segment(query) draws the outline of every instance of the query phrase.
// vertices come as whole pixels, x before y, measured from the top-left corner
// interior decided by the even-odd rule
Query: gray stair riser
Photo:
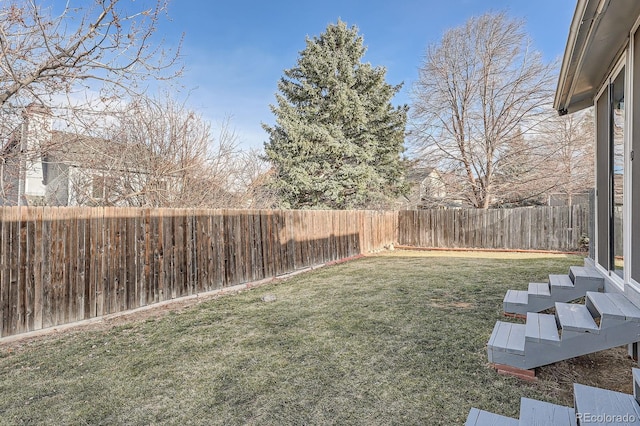
[[[571,287],[556,287],[554,285],[551,289],[551,298],[555,299],[555,301],[564,302],[569,302],[580,298],[585,296],[586,291],[578,289]]]
[[[528,309],[528,305],[519,305],[507,303],[505,302],[503,305],[503,310],[505,313],[518,314],[526,314],[526,312],[531,311]]]
[[[508,304],[505,303],[503,306],[504,312],[507,313],[525,315],[529,312],[540,312],[549,309],[553,307],[556,301],[552,299],[548,298],[547,300],[537,299],[532,300],[529,304],[524,305]]]
[[[547,296],[529,295],[529,300],[528,307],[529,309],[525,312],[539,312],[553,307],[556,301],[551,296]]]
[[[561,275],[551,274],[553,275],[549,275],[549,278],[550,288],[557,287],[573,288],[575,287],[573,282],[568,275]]]
[[[590,291],[604,291],[604,279],[587,279],[579,277],[576,277],[576,281],[574,281],[574,285],[576,288],[587,289]]]
[[[615,318],[610,318],[604,317],[606,318],[601,318],[601,325],[598,334],[605,334],[609,332],[609,330],[613,330],[613,333],[615,333],[615,330],[622,326],[626,324],[630,326],[635,323],[630,321],[622,320]],[[640,324],[635,322],[637,330],[640,332]],[[640,340],[640,333],[636,340]],[[632,341],[627,343],[633,343]]]

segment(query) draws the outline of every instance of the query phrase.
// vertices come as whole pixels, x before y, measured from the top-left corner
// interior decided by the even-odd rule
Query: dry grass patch
[[[118,321],[0,346],[0,417],[8,424],[367,424],[462,424],[472,406],[516,417],[521,395],[570,405],[570,381],[586,382],[581,374],[601,375],[614,360],[594,354],[592,371],[548,366],[540,370],[540,380],[533,384],[498,375],[487,366],[486,343],[496,320],[501,319],[502,298],[508,288],[526,288],[528,282],[544,280],[549,273],[566,273],[570,265],[583,263],[581,258],[568,256],[524,257],[493,253],[483,257],[477,253],[433,256],[423,252],[399,252],[370,257],[297,276],[283,282],[183,307]],[[630,383],[630,368],[623,376],[608,385]],[[261,300],[267,293],[276,297],[271,303]]]

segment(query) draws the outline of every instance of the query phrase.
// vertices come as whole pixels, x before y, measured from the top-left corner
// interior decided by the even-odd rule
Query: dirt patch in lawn
[[[540,386],[547,389],[566,405],[573,406],[573,382],[629,394],[633,393],[632,367],[637,367],[637,363],[632,360],[628,355],[626,347],[615,348],[579,357],[538,368],[537,373]]]
[[[432,299],[430,302],[431,306],[435,308],[453,308],[466,309],[470,309],[474,306],[472,303],[464,302],[456,302],[448,301],[437,299]]]

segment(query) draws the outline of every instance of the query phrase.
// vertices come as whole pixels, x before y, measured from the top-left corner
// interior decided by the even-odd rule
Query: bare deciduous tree
[[[588,190],[594,187],[594,150],[595,146],[594,131],[594,118],[592,110],[587,110],[579,113],[562,116],[558,116],[555,111],[549,114],[548,118],[541,122],[532,143],[538,146],[547,153],[548,160],[546,168],[548,179],[547,186],[554,186],[551,192],[562,194],[570,205],[575,194],[583,194]]]
[[[28,130],[24,114],[33,105],[46,106],[48,120],[74,127],[77,133],[91,134],[96,127],[95,122],[103,119],[103,111],[146,89],[144,83],[150,79],[172,79],[182,73],[179,64],[179,41],[173,51],[164,49],[162,43],[158,44],[152,41],[161,18],[167,12],[167,0],[156,0],[152,6],[144,8],[131,2],[120,0],[102,0],[54,2],[41,2],[34,0],[8,0],[0,3],[0,162],[3,166],[0,190],[24,179],[25,169],[56,147],[52,145],[57,139],[52,134],[33,139],[27,144],[23,136]],[[22,203],[22,197],[18,195],[18,202]]]
[[[123,205],[141,207],[249,208],[260,208],[274,203],[263,190],[267,182],[260,183],[260,179],[267,170],[257,153],[240,151],[238,139],[228,117],[220,123],[214,136],[210,123],[181,103],[167,96],[159,99],[138,98],[123,110],[116,114],[109,131],[101,138],[77,137],[74,143],[81,145],[76,149],[75,160],[81,152],[81,166],[74,170],[72,191],[78,204],[91,205]]]
[[[240,159],[239,163],[241,167],[238,174],[243,197],[240,203],[243,207],[254,209],[272,209],[280,206],[281,200],[281,194],[274,188],[273,181],[275,174],[269,163],[264,160],[262,150],[255,149],[251,149],[242,153]]]
[[[226,188],[223,182],[215,183],[217,178],[215,169],[222,162],[232,161],[219,156],[232,156],[236,141],[228,138],[218,141],[214,148],[212,141],[210,124],[183,104],[167,96],[159,99],[140,97],[114,115],[113,122],[102,138],[97,139],[78,137],[76,141],[82,146],[75,151],[82,152],[81,166],[76,173],[73,191],[77,195],[79,204],[107,205],[125,205],[141,207],[198,207],[210,205],[212,197],[219,196],[220,188]]]
[[[46,8],[34,0],[9,0],[0,5],[0,106],[4,107],[8,102],[17,98],[27,99],[30,103],[36,100],[48,100],[51,94],[65,94],[82,89],[98,90],[103,97],[113,97],[118,89],[128,91],[135,90],[140,82],[150,77],[159,78],[170,78],[180,71],[173,68],[178,57],[177,52],[167,52],[151,43],[151,38],[157,30],[158,21],[167,8],[167,0],[158,0],[153,8],[132,11],[132,3],[119,0],[93,0],[75,6],[73,1],[68,1],[61,12],[54,15],[53,4]]]
[[[522,21],[509,18],[503,12],[472,18],[463,26],[447,31],[440,42],[428,48],[413,91],[412,142],[425,161],[448,174],[457,177],[459,195],[463,201],[477,208],[487,208],[501,199],[498,178],[517,149],[529,149],[522,138],[539,120],[544,105],[550,102],[554,78],[553,65],[543,63],[539,53],[533,50]]]

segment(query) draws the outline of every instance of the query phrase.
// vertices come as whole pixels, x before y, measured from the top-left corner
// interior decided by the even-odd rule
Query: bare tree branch
[[[478,208],[485,208],[501,202],[502,196],[497,185],[502,157],[509,148],[513,149],[523,135],[539,118],[544,106],[549,102],[554,80],[554,66],[542,62],[540,54],[531,49],[529,40],[523,30],[523,22],[508,18],[503,12],[472,18],[463,26],[447,31],[440,43],[429,46],[413,91],[412,142],[425,161],[448,173],[457,174],[461,179],[452,180],[458,188],[449,188],[458,198],[469,200],[471,205]],[[519,144],[524,149],[526,144]]]
[[[150,39],[156,32],[160,16],[167,10],[166,0],[158,0],[154,8],[129,14],[122,0],[96,0],[89,6],[72,6],[69,1],[60,14],[53,17],[51,8],[45,9],[33,0],[23,2],[9,1],[0,6],[0,106],[4,107],[10,100],[20,97],[29,102],[48,97],[52,94],[69,92],[77,89],[80,82],[94,81],[100,84],[95,89],[105,96],[114,96],[119,91],[134,91],[141,82],[150,78],[159,79],[173,78],[182,71],[177,65],[179,50],[168,52],[151,44]]]

